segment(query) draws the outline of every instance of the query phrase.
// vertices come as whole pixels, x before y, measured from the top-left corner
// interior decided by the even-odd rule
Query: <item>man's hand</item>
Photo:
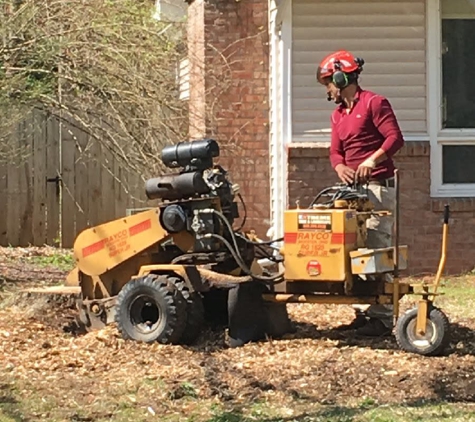
[[[375,168],[376,164],[375,160],[371,158],[369,158],[359,165],[357,170],[356,173],[356,178],[359,183],[364,183],[368,181],[370,179],[372,171]]]
[[[349,184],[353,184],[355,179],[355,171],[345,165],[341,164],[340,164],[336,166],[335,170],[337,173],[341,181]]]
[[[359,183],[366,183],[370,178],[372,172],[372,168],[363,166],[360,165],[357,170],[356,173],[356,178]]]

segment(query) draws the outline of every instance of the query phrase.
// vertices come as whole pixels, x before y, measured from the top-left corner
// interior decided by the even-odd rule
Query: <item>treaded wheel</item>
[[[414,308],[406,312],[397,322],[395,334],[396,340],[400,348],[408,352],[428,356],[433,356],[441,354],[448,345],[450,341],[450,324],[446,315],[440,309],[430,306],[427,321],[426,333],[422,336],[416,333],[417,315],[418,309]]]
[[[204,315],[204,305],[201,296],[198,292],[190,291],[190,290],[183,279],[176,277],[170,276],[169,280],[177,289],[183,297],[186,303],[186,309],[187,313],[186,326],[179,343],[190,345],[199,337],[205,320]]]
[[[166,275],[158,275],[151,274],[129,281],[118,294],[115,320],[119,331],[124,339],[129,339],[149,343],[157,341],[163,344],[177,344],[184,331],[187,317],[186,310],[186,303],[178,290]]]

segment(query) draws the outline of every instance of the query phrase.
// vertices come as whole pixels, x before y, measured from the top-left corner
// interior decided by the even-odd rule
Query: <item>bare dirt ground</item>
[[[453,340],[446,356],[427,358],[398,351],[394,338],[367,339],[357,338],[353,333],[336,331],[335,327],[350,321],[353,315],[350,306],[334,306],[289,305],[289,311],[298,331],[284,339],[262,342],[235,349],[225,348],[223,330],[207,330],[193,347],[136,344],[122,340],[113,325],[101,331],[78,336],[68,328],[75,313],[74,305],[67,301],[60,303],[19,293],[24,288],[61,284],[71,263],[68,253],[50,249],[0,249],[0,421],[101,421],[105,420],[222,421],[336,421],[475,420],[475,352],[475,277],[467,276],[447,279],[442,290],[448,293],[439,303],[451,320]],[[373,413],[382,409],[418,408],[425,405],[432,405],[430,412],[410,420],[405,412]]]

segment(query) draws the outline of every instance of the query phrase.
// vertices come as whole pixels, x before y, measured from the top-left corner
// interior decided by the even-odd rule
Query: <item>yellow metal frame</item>
[[[322,294],[303,294],[281,293],[266,293],[262,296],[264,300],[272,302],[299,303],[330,304],[369,304],[388,304],[392,303],[394,294],[394,287],[393,283],[385,283],[383,294],[367,296],[362,295],[356,296],[337,295],[320,293]],[[403,283],[398,289],[399,300],[403,296],[411,292],[411,287],[409,284]]]
[[[418,287],[422,288],[422,292],[418,293],[413,293],[422,296],[418,303],[418,309],[416,325],[416,330],[418,335],[425,335],[426,330],[429,307],[435,300],[435,298],[442,294],[438,292],[440,285],[442,274],[446,264],[447,248],[449,213],[449,206],[446,204],[444,212],[444,221],[442,235],[442,240],[441,255],[438,268],[435,279],[432,283],[412,284],[413,288]]]
[[[369,296],[342,296],[318,294],[277,294],[263,294],[263,299],[270,302],[287,303],[301,303],[324,304],[345,304],[349,305],[356,304],[387,304],[391,302],[391,295]]]
[[[136,279],[157,271],[164,272],[172,272],[177,274],[181,276],[185,276],[186,275],[184,266],[179,264],[151,264],[149,265],[145,265],[141,266],[139,271],[137,275],[133,276],[132,279]]]

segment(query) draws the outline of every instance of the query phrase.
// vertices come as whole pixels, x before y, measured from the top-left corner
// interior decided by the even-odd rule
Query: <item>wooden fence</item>
[[[139,176],[122,167],[114,157],[97,142],[84,132],[72,126],[61,123],[55,118],[35,110],[19,127],[8,148],[3,148],[0,163],[0,246],[37,246],[48,245],[72,248],[76,235],[83,229],[125,215],[127,209],[139,208],[147,206],[144,190],[144,185]],[[132,192],[135,200],[128,191]]]

